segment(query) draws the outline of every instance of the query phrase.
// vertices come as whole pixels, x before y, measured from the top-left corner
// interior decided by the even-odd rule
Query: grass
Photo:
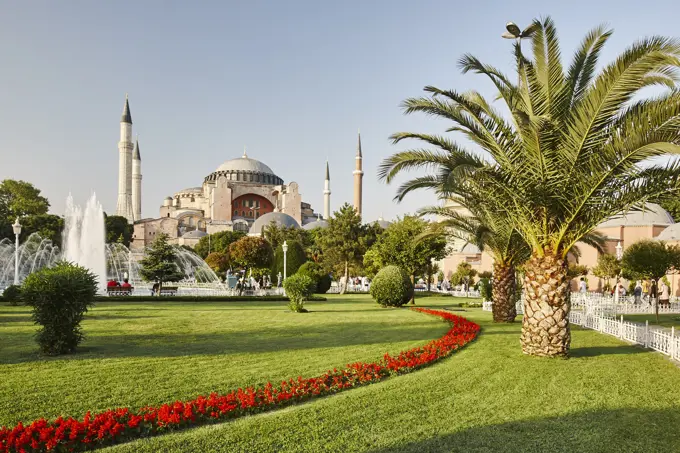
[[[290,408],[111,447],[106,452],[279,452],[488,452],[576,452],[634,452],[677,451],[680,445],[675,428],[680,422],[680,370],[665,357],[589,330],[573,329],[571,360],[548,360],[522,356],[518,343],[519,325],[497,325],[490,322],[490,314],[474,308],[460,313],[480,323],[484,329],[477,341],[436,365],[413,373]],[[282,303],[98,305],[84,327],[89,335],[84,352],[68,358],[40,359],[35,356],[24,308],[0,307],[0,337],[3,383],[0,396],[0,423],[60,413],[80,414],[86,409],[102,409],[110,405],[130,405],[136,407],[288,376],[315,375],[332,366],[355,360],[376,358],[386,351],[397,351],[442,335],[447,327],[434,318],[404,310],[379,309],[365,296],[344,296],[309,304],[310,314],[286,314]],[[421,306],[448,307],[461,300],[431,297],[418,302]]]
[[[624,315],[624,321],[631,321],[640,323],[644,323],[648,320],[650,325],[658,325],[669,328],[674,327],[677,329],[680,329],[680,315],[676,314],[659,314],[659,322],[657,322],[655,314],[641,314],[639,315]]]

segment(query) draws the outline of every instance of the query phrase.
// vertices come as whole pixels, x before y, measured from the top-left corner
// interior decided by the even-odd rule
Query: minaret
[[[131,224],[133,221],[132,198],[132,157],[133,145],[131,141],[132,129],[132,123],[127,93],[123,112],[120,124],[120,140],[118,144],[119,154],[119,167],[118,198],[116,215],[126,217]]]
[[[142,185],[141,163],[141,159],[138,140],[138,137],[137,137],[133,154],[132,163],[132,198],[133,218],[135,222],[141,219],[141,207]]]
[[[360,131],[358,134],[358,142],[356,155],[355,160],[355,170],[353,171],[354,179],[354,207],[357,213],[361,216],[362,212],[362,181],[363,177],[362,164],[362,155],[361,142]]]
[[[327,160],[326,165],[326,169],[324,189],[324,212],[323,216],[326,221],[330,218],[330,197],[331,193],[330,186],[330,182],[329,165]]]

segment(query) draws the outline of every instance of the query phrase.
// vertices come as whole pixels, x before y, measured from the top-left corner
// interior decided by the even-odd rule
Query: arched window
[[[241,176],[239,172],[237,172],[236,175],[236,180],[239,181],[241,180],[240,176]]]
[[[244,217],[245,217],[245,211],[241,211],[241,216]]]
[[[195,198],[193,195],[191,198],[191,202],[195,202]]]
[[[170,217],[170,213],[167,213],[167,217]]]
[[[260,215],[259,211],[256,211],[255,214],[255,218],[259,218]]]
[[[249,217],[252,217],[253,215],[253,211],[249,211]]]
[[[233,215],[236,216],[238,216],[238,211],[236,210],[235,209]]]
[[[249,177],[249,181],[252,182],[253,180],[253,174],[251,173]]]
[[[188,224],[190,227],[194,226],[194,219],[193,217],[189,217],[188,222]]]

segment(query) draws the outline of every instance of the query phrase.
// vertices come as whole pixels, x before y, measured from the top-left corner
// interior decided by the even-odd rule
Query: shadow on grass
[[[631,345],[623,345],[621,346],[603,346],[587,347],[571,348],[569,353],[572,358],[594,357],[604,355],[610,355],[647,353],[651,353],[652,349],[644,349],[643,347]]]
[[[407,452],[411,453],[466,452],[570,452],[664,452],[678,451],[680,444],[674,427],[680,423],[680,409],[668,409],[658,410],[624,409],[585,412],[556,417],[518,421],[463,430],[458,432],[409,442],[401,445],[371,450],[370,453],[390,453]]]
[[[64,360],[84,360],[104,358],[153,357],[172,357],[206,355],[217,355],[251,353],[269,353],[283,351],[342,347],[401,342],[425,342],[439,337],[447,331],[444,324],[428,323],[426,318],[424,323],[410,326],[365,322],[326,324],[318,326],[293,326],[270,327],[253,330],[238,330],[209,333],[178,333],[151,332],[147,334],[106,334],[86,331],[86,337],[76,353],[63,356],[38,358],[33,351],[4,349],[0,363],[6,364],[31,362],[37,360],[45,361]],[[33,344],[33,333],[25,332],[14,337],[15,344]]]

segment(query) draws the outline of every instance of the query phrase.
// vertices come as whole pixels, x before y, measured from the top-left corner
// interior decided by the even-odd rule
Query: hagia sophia
[[[248,156],[244,148],[242,157],[227,160],[205,177],[201,185],[180,190],[164,199],[160,205],[158,218],[141,218],[141,198],[142,194],[141,155],[138,140],[132,143],[132,120],[127,95],[120,124],[118,201],[116,213],[135,225],[131,246],[132,250],[141,250],[152,242],[158,232],[165,232],[173,244],[193,246],[204,236],[222,231],[242,231],[252,235],[260,235],[264,227],[273,222],[279,225],[310,229],[328,226],[326,220],[330,215],[330,170],[327,161],[325,170],[324,199],[323,214],[314,212],[310,204],[303,201],[298,183],[292,181],[287,183],[266,164]],[[363,177],[361,139],[359,134],[355,158],[354,183],[354,206],[358,213],[362,213],[362,191]]]

